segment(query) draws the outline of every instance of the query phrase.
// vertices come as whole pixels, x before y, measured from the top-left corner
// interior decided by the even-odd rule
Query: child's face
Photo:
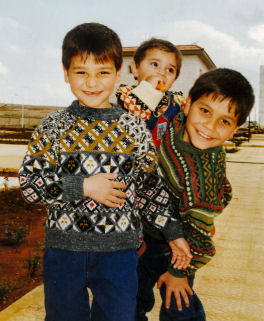
[[[96,62],[93,55],[90,55],[84,58],[80,55],[76,56],[72,57],[70,66],[68,70],[64,67],[65,82],[70,84],[71,90],[78,100],[81,105],[93,108],[107,108],[111,106],[109,102],[109,97],[112,93],[114,89],[115,83],[119,82],[121,69],[117,72],[113,61],[107,61],[100,63]]]
[[[176,79],[177,67],[177,63],[175,54],[171,52],[167,52],[157,48],[153,48],[146,51],[144,59],[140,63],[137,67],[133,61],[131,66],[134,77],[137,78],[139,84],[143,80],[150,82],[155,88],[158,82],[165,84],[169,89]]]
[[[235,115],[235,108],[233,105],[230,110],[230,100],[228,99],[221,100],[221,98],[214,99],[212,94],[208,96],[204,95],[192,104],[189,96],[187,99],[187,103],[184,110],[185,115],[187,115],[186,128],[183,136],[183,140],[192,144],[193,146],[202,150],[222,145],[227,140],[233,137],[234,133],[238,128],[237,123],[238,115]]]

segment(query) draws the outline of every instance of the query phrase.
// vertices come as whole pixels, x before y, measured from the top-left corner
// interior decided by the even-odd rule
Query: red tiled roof
[[[177,46],[181,51],[190,50],[199,50],[203,49],[202,47],[195,45],[177,45]],[[123,47],[123,51],[124,53],[129,52],[135,52],[137,48],[136,46],[132,46],[128,47]]]
[[[192,44],[190,45],[177,45],[177,47],[181,52],[184,55],[198,55],[203,62],[207,65],[208,69],[211,69],[216,67],[214,63],[204,49],[204,48],[201,47],[197,45]],[[130,47],[123,47],[123,55],[127,57],[133,56],[137,48],[136,46]]]

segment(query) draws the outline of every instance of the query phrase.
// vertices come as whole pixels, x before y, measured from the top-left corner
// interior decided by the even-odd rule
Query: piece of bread
[[[165,84],[159,83],[158,83],[156,87],[157,90],[164,91],[164,92],[168,90],[168,88]]]

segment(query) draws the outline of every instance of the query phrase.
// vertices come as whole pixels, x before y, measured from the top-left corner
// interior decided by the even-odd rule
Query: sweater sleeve
[[[162,98],[164,94],[163,92],[154,88],[153,87],[149,82],[142,80],[138,86],[132,89],[131,94],[132,94],[139,98],[150,110],[154,111]]]
[[[150,133],[146,128],[144,122],[141,122],[143,130],[141,137],[140,151],[137,154],[136,164],[137,202],[141,216],[150,224],[162,232],[166,240],[169,241],[179,238],[184,236],[179,221],[173,213],[171,201],[162,175],[158,165],[156,154],[156,150]]]
[[[116,94],[117,100],[118,105],[124,109],[146,121],[151,117],[151,112],[163,109],[162,112],[168,107],[169,101],[169,96],[166,94],[153,88],[150,84],[145,81],[143,81],[135,88],[127,86],[120,86],[117,90]]]
[[[215,254],[215,247],[213,241],[211,237],[211,232],[214,225],[213,221],[214,217],[214,213],[196,208],[194,208],[185,213],[186,218],[182,222],[182,227],[184,232],[184,236],[190,247],[190,250],[193,257],[190,264],[187,269],[183,270],[174,269],[171,263],[169,263],[168,270],[171,274],[177,277],[185,277],[189,276],[193,274],[199,269],[208,263],[212,259]]]
[[[57,202],[62,202],[84,198],[83,191],[83,177],[79,176],[63,176],[58,173],[58,169],[60,158],[58,147],[59,131],[55,119],[57,114],[53,113],[43,120],[33,133],[27,148],[26,154],[19,171],[19,180],[23,197],[27,202],[34,203],[38,202],[47,204],[48,205]]]
[[[173,275],[177,277],[185,277],[195,273],[199,269],[211,261],[216,252],[211,233],[214,227],[214,220],[215,216],[219,215],[232,199],[232,187],[224,171],[223,176],[222,187],[219,192],[219,204],[221,204],[216,213],[205,209],[210,208],[210,204],[203,204],[203,207],[192,208],[183,213],[183,219],[182,221],[185,238],[189,244],[193,257],[190,264],[186,270],[178,270],[173,268],[172,264],[169,264],[168,271]]]

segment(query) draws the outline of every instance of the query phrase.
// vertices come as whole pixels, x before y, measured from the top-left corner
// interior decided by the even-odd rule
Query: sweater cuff
[[[132,90],[131,93],[135,94],[143,103],[145,103],[150,110],[154,111],[160,101],[164,95],[163,91],[157,90],[148,82],[143,80],[144,81],[141,81],[139,85]]]
[[[192,273],[191,274],[189,270],[188,272],[188,269],[183,270],[179,270],[172,267],[174,266],[170,263],[167,270],[170,274],[178,278],[185,278],[192,275],[193,273],[194,275],[194,272]]]
[[[64,191],[64,198],[68,201],[73,201],[77,200],[84,199],[83,184],[84,177],[82,176],[66,176],[62,178],[62,182]]]
[[[178,220],[172,220],[174,221],[170,221],[168,225],[163,229],[162,228],[162,232],[167,242],[169,242],[175,240],[179,238],[183,238],[184,236],[184,234],[180,224]]]

